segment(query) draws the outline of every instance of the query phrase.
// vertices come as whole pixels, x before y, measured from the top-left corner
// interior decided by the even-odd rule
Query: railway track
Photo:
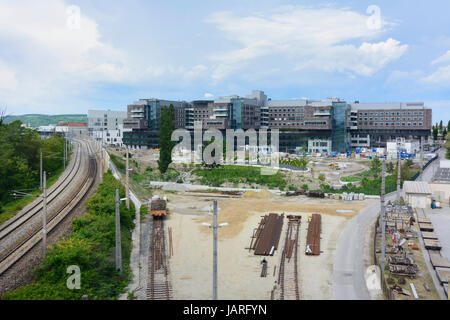
[[[58,206],[47,212],[47,234],[51,233],[64,219],[72,210],[76,208],[79,202],[84,200],[89,192],[95,184],[97,173],[97,162],[93,151],[89,143],[80,142],[73,168],[66,174],[58,185],[52,192],[52,201],[58,202]],[[38,205],[43,201],[38,201],[40,203],[31,205],[21,213],[20,217],[1,230],[3,237],[1,238],[3,242],[9,237],[22,228],[27,230],[0,253],[0,276],[8,270],[28,252],[42,241],[42,225],[38,222],[30,227],[33,217],[42,215],[42,206]],[[61,200],[60,198],[64,195],[65,189],[70,183],[71,187],[68,195]],[[85,171],[87,166],[87,172],[81,179],[76,181],[75,176],[79,177],[81,172]],[[76,164],[77,160],[81,163]]]
[[[298,258],[299,236],[301,221],[301,216],[288,216],[289,221],[283,251],[281,257],[278,282],[280,287],[279,294],[279,300],[300,300],[300,294],[298,276]]]
[[[172,290],[169,279],[169,269],[166,248],[166,239],[164,229],[164,222],[163,218],[156,218],[152,221],[152,225],[150,237],[150,245],[148,259],[148,277],[146,295],[148,300],[168,300],[172,299]]]

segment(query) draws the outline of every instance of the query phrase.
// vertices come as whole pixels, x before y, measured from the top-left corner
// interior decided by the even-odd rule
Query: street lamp
[[[217,239],[218,237],[217,232],[218,228],[229,225],[225,222],[226,223],[217,224],[217,200],[213,200],[213,225],[204,222],[202,225],[207,226],[213,229],[213,300],[217,300],[217,266]]]
[[[31,194],[18,190],[13,190],[12,193],[14,197],[23,197],[28,196],[39,197],[43,199],[43,204],[42,225],[42,231],[43,249],[43,253],[44,259],[46,255],[47,241],[47,232],[46,228],[47,222],[47,198],[46,177],[46,171],[44,171],[43,174],[43,194],[41,195],[37,195]]]

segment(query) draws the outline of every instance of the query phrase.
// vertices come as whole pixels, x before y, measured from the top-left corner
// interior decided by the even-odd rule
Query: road
[[[343,300],[367,300],[371,299],[369,292],[366,285],[365,276],[366,267],[364,260],[364,250],[366,237],[369,231],[369,227],[374,221],[380,211],[380,203],[376,202],[361,211],[347,226],[341,235],[335,255],[334,262],[332,282],[334,299]],[[418,180],[430,182],[436,169],[439,165],[439,159],[437,159],[428,167],[424,171]],[[386,201],[392,201],[396,199],[396,192],[386,195]],[[440,159],[445,157],[445,150],[440,150],[439,154]]]

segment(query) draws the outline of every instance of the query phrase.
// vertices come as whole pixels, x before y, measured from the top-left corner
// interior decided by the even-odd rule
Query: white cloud
[[[433,73],[426,77],[422,78],[422,81],[427,83],[436,84],[441,84],[446,86],[450,86],[450,65],[446,66],[439,67],[434,73]]]
[[[280,7],[275,14],[267,15],[251,15],[241,17],[229,12],[222,12],[214,13],[207,21],[214,24],[225,34],[226,38],[239,44],[237,48],[209,57],[216,63],[213,75],[213,79],[219,80],[241,69],[250,61],[270,56],[289,61],[298,69],[314,68],[330,72],[336,71],[364,76],[370,76],[404,54],[407,49],[407,45],[402,45],[395,39],[372,43],[367,41],[382,34],[390,23],[381,18],[380,29],[374,30],[367,27],[368,16],[349,10],[329,7],[319,8],[309,8],[300,6]],[[359,42],[356,46],[353,42]]]
[[[442,63],[450,62],[450,50],[448,50],[445,54],[436,59],[431,62],[432,65]]]
[[[212,98],[215,96],[211,93],[205,93],[204,96],[204,98]]]
[[[29,0],[22,1],[0,1],[0,47],[7,50],[0,50],[0,103],[20,107],[20,112],[35,112],[37,106],[41,112],[61,112],[61,107],[69,101],[71,106],[88,101],[83,101],[86,94],[95,92],[97,85],[119,84],[136,85],[144,83],[161,83],[161,78],[168,82],[172,80],[182,84],[203,76],[207,73],[207,67],[199,63],[188,67],[172,64],[168,61],[136,61],[133,50],[127,47],[119,48],[107,42],[102,36],[97,22],[83,11],[83,7],[80,8],[80,29],[68,28],[69,15],[67,10],[71,4],[63,0],[41,0],[37,2]],[[74,109],[65,112],[79,111],[79,106]]]
[[[15,72],[10,68],[4,62],[0,60],[0,92],[3,90],[14,90],[17,86],[17,81]]]

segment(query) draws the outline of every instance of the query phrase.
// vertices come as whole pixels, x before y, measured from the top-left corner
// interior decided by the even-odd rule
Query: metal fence
[[[377,236],[378,228],[380,227],[379,222],[379,215],[378,217],[375,226],[374,232],[373,243],[373,254],[374,264],[379,266],[380,267],[381,287],[384,295],[387,300],[395,300],[395,298],[392,290],[388,286],[384,275],[385,271],[384,266],[381,266],[381,261],[378,261],[377,252]]]
[[[438,156],[435,156],[435,157],[428,161],[422,168],[422,170],[424,170],[433,162],[438,159]],[[416,173],[411,179],[411,181],[415,181],[420,175],[420,171]]]

